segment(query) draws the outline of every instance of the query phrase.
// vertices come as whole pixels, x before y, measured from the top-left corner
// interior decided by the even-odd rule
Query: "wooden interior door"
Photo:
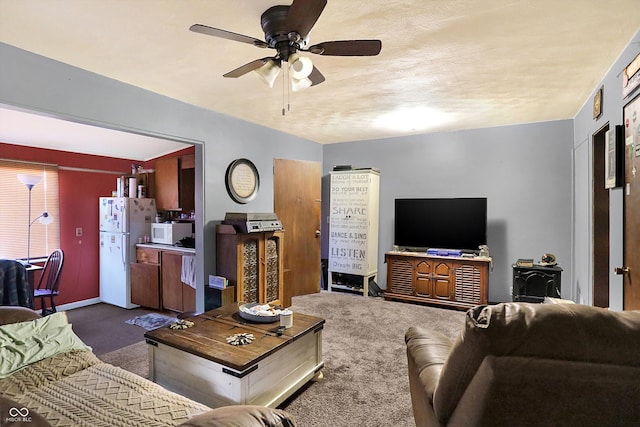
[[[284,297],[283,304],[286,308],[291,305],[291,299],[294,296],[320,292],[321,266],[320,252],[321,248],[320,229],[321,205],[321,164],[317,162],[281,159],[274,159],[274,210],[278,218],[282,223],[285,231],[283,244],[284,280]]]
[[[640,310],[640,181],[640,95],[624,107],[624,154],[625,158],[624,203],[624,247],[623,258],[624,266],[616,268],[616,272],[624,275],[624,310]]]
[[[593,180],[592,184],[593,216],[593,251],[592,255],[593,277],[592,305],[600,307],[609,307],[610,300],[609,295],[610,283],[609,279],[610,271],[609,257],[610,251],[610,236],[609,232],[610,220],[610,203],[609,190],[605,186],[605,149],[605,135],[609,128],[609,123],[593,135],[593,155],[592,172]]]

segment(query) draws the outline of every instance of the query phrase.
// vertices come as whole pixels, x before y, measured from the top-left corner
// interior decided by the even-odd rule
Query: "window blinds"
[[[0,258],[17,259],[27,258],[27,245],[29,224],[31,223],[30,255],[31,259],[48,256],[49,253],[60,246],[58,168],[54,165],[50,165],[4,160],[0,159],[0,219]],[[28,217],[29,191],[26,185],[19,181],[18,174],[25,174],[41,176],[42,180],[31,189],[31,218]],[[53,219],[53,223],[46,225],[41,223],[36,218],[46,211]]]

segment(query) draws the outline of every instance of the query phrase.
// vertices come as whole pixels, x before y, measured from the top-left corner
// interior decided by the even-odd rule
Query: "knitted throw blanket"
[[[148,380],[120,368],[102,362],[90,351],[76,351],[60,354],[40,361],[6,378],[0,380],[0,393],[41,415],[54,426],[123,427],[175,426],[198,414],[210,410],[205,406],[171,392]]]

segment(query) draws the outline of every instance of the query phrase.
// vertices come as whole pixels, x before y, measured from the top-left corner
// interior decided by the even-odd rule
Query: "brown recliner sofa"
[[[490,306],[478,306],[467,312],[464,328],[453,342],[441,334],[426,327],[411,326],[405,336],[411,397],[416,426],[466,426],[640,426],[640,311],[614,312],[599,308],[575,304],[548,304],[504,303]]]

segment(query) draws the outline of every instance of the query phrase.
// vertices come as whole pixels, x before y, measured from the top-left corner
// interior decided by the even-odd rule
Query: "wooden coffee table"
[[[276,407],[308,381],[314,378],[321,378],[323,365],[322,352],[322,331],[325,319],[294,312],[293,327],[285,330],[281,337],[276,334],[279,323],[252,323],[241,318],[238,313],[238,304],[235,303],[189,318],[195,325],[187,329],[175,330],[165,327],[145,333],[150,359],[149,378],[168,389],[213,408],[233,404],[249,404]],[[251,333],[256,338],[251,344],[236,346],[227,343],[226,338],[238,333]]]

